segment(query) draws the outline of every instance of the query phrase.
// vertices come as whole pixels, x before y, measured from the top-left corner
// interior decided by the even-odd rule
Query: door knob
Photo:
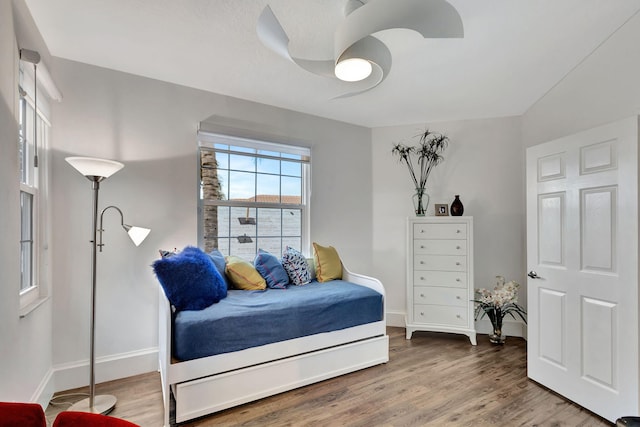
[[[532,270],[528,273],[528,277],[532,278],[533,279],[540,279],[540,277],[536,272]]]

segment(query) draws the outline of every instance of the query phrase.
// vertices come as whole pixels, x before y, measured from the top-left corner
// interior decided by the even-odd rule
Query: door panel
[[[544,339],[540,339],[539,352],[539,357],[564,369],[566,363],[565,358],[564,345],[565,341],[564,332],[564,327],[558,327],[565,324],[565,317],[566,294],[555,290],[539,288],[539,306],[538,311],[544,310],[544,312],[539,312],[538,317],[540,319],[539,326],[539,335]]]
[[[540,194],[538,203],[539,209],[538,219],[539,223],[539,234],[538,238],[539,244],[539,264],[562,266],[564,263],[564,225],[565,220],[564,197],[564,193]]]
[[[528,278],[528,377],[613,422],[620,416],[639,415],[639,391],[638,260],[638,117],[628,119],[559,139],[527,149],[527,257],[529,270],[536,270],[539,279]]]
[[[617,217],[616,186],[581,190],[581,197],[582,251],[582,269],[598,271],[615,272],[615,253],[616,241],[615,218]]]

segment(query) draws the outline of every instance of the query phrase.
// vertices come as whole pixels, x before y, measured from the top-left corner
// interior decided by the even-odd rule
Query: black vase
[[[459,195],[455,195],[455,198],[450,207],[450,212],[452,216],[462,216],[464,211],[464,207],[462,203],[459,198]]]

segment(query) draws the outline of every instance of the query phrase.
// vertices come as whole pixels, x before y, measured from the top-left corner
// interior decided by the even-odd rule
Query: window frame
[[[300,251],[308,257],[311,249],[310,236],[310,212],[311,190],[311,149],[307,147],[242,137],[212,132],[199,131],[197,157],[198,161],[197,188],[198,212],[198,246],[205,249],[204,216],[205,206],[213,206],[234,208],[244,208],[253,209],[255,213],[259,209],[284,209],[291,208],[300,210],[301,217],[300,232]],[[301,164],[301,197],[300,204],[295,204],[278,202],[244,201],[211,199],[207,200],[201,196],[202,161],[201,154],[203,149],[232,154],[240,154],[255,158],[275,159],[288,161],[290,160]],[[258,151],[268,151],[300,156],[300,159],[291,159],[254,153],[239,153],[232,150],[226,151],[215,147],[216,144],[240,147]],[[287,176],[280,169],[279,177]],[[281,229],[279,238],[284,238]],[[257,244],[255,247],[256,253],[259,248]],[[255,188],[255,193],[259,192]]]
[[[19,144],[25,146],[19,148],[18,167],[20,223],[20,238],[19,245],[20,256],[19,307],[20,317],[24,317],[47,299],[46,285],[49,274],[46,250],[48,238],[50,216],[47,203],[48,185],[50,180],[49,173],[49,148],[51,128],[51,124],[46,114],[49,110],[48,102],[39,89],[38,94],[38,104],[36,109],[33,94],[33,84],[34,80],[33,69],[28,64],[20,63],[19,70],[19,78],[18,109]],[[31,210],[28,216],[30,223],[31,234],[30,261],[30,283],[24,287],[23,278],[24,264],[23,239],[24,215],[22,201],[22,194],[28,194],[32,197]],[[37,141],[33,136],[34,120],[37,131]],[[38,166],[34,165],[34,157],[37,148]],[[26,178],[22,175],[25,167],[27,171]],[[20,157],[21,152],[24,157]]]

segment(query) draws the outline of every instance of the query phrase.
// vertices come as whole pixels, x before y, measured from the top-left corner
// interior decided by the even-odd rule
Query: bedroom
[[[498,273],[526,284],[524,164],[525,147],[638,114],[640,107],[640,54],[635,43],[640,37],[640,16],[628,11],[629,20],[599,46],[593,46],[594,52],[547,88],[548,92],[521,111],[486,117],[428,118],[374,125],[357,125],[178,85],[49,55],[25,1],[3,1],[0,7],[1,72],[2,176],[0,187],[3,203],[17,199],[16,165],[13,160],[15,133],[3,130],[17,128],[14,118],[14,69],[17,45],[39,50],[65,98],[53,107],[51,170],[51,272],[48,288],[51,298],[28,316],[20,320],[18,296],[10,285],[0,290],[0,331],[3,344],[0,368],[0,400],[47,400],[54,391],[86,385],[87,342],[77,336],[87,336],[89,257],[87,231],[89,227],[89,186],[62,160],[70,154],[120,159],[127,166],[102,187],[102,203],[119,205],[133,223],[146,223],[154,231],[139,249],[133,248],[123,235],[112,232],[100,257],[100,293],[97,324],[99,368],[98,382],[156,370],[157,358],[157,285],[149,267],[160,247],[183,247],[197,240],[195,131],[199,122],[209,119],[235,129],[283,137],[313,146],[312,237],[337,247],[350,269],[377,277],[387,286],[389,326],[404,326],[405,218],[411,214],[411,189],[406,173],[390,154],[391,143],[413,136],[426,126],[448,135],[452,141],[447,159],[431,176],[434,203],[450,203],[454,194],[461,194],[467,212],[476,219],[476,286],[484,286]],[[0,231],[3,236],[0,265],[5,283],[19,283],[18,241],[20,220],[17,210],[5,211]],[[621,2],[631,11],[640,8],[637,2]],[[110,218],[109,229],[116,229],[115,219]]]

